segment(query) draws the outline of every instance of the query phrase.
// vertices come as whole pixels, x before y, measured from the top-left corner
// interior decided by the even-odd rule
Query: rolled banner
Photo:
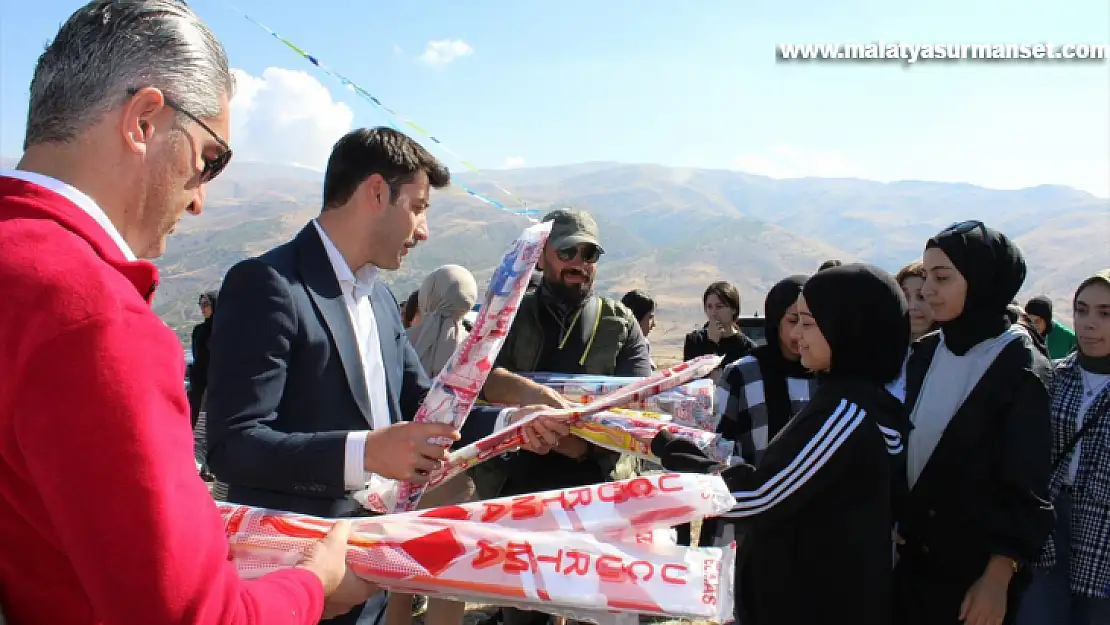
[[[715,355],[707,355],[690,360],[636,381],[588,404],[566,409],[554,409],[534,414],[502,430],[452,452],[441,468],[430,476],[428,488],[434,488],[445,481],[489,459],[519,448],[524,445],[523,427],[530,421],[541,416],[557,416],[565,418],[570,425],[586,415],[603,411],[630,401],[636,401],[669,390],[698,378],[706,376],[715,369],[723,357]],[[398,509],[393,504],[395,492],[390,489],[391,481],[372,476],[366,490],[355,493],[355,498],[370,511],[381,512]]]
[[[529,280],[554,222],[543,222],[527,227],[506,252],[491,278],[472,331],[432,383],[424,400],[413,420],[419,423],[430,422],[452,424],[456,429],[460,429],[483,387],[515,316],[519,304],[527,289]],[[378,498],[370,507],[381,512],[401,512],[415,510],[426,487],[410,482],[399,482],[378,477],[373,483],[371,498]],[[446,447],[451,442],[445,440],[440,442]]]
[[[731,510],[736,503],[723,479],[716,475],[676,473],[662,473],[623,480],[443,507],[388,516],[397,521],[411,520],[442,519],[492,524],[505,528],[529,531],[559,531],[584,532],[615,540],[637,540],[657,528],[667,528],[708,516],[716,516]]]
[[[559,531],[528,532],[491,524],[441,519],[400,520],[387,516],[353,520],[346,561],[353,573],[388,590],[450,598],[472,598],[499,605],[510,603],[549,613],[622,611],[679,619],[727,622],[732,617],[734,545],[724,548],[696,548],[627,542],[608,543],[590,534]],[[220,503],[231,556],[241,577],[253,578],[275,570],[293,567],[332,526],[335,520]]]
[[[725,439],[719,434],[654,418],[636,411],[615,409],[584,416],[570,428],[572,433],[602,447],[653,461],[659,461],[650,451],[650,442],[661,431],[668,431],[676,437],[692,442],[709,458],[727,466],[735,446],[733,442]]]

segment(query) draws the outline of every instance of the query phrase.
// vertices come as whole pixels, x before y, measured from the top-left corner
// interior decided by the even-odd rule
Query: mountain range
[[[1030,273],[1019,299],[1043,292],[1054,300],[1059,318],[1070,324],[1070,298],[1077,283],[1098,269],[1110,267],[1110,201],[1068,187],[1042,186],[1004,192],[966,184],[911,181],[884,183],[854,179],[774,179],[732,171],[665,167],[657,165],[598,162],[543,168],[510,169],[457,176],[460,183],[513,209],[525,204],[542,212],[561,206],[587,209],[597,219],[605,252],[598,269],[597,288],[614,298],[635,287],[657,298],[659,326],[650,338],[657,355],[667,361],[679,355],[684,334],[704,321],[700,301],[702,290],[714,280],[729,280],[740,289],[743,315],[760,314],[766,289],[786,274],[813,272],[826,258],[870,262],[892,272],[920,256],[926,238],[953,222],[976,218],[1014,238],[1026,256]],[[204,216],[184,219],[169,242],[167,253],[157,262],[163,277],[154,310],[185,339],[200,316],[195,302],[200,291],[217,287],[230,265],[289,239],[319,211],[322,174],[309,169],[238,161],[209,186]],[[454,188],[433,194],[429,240],[410,252],[402,269],[386,277],[399,300],[407,296],[427,273],[445,263],[466,265],[483,286],[506,247],[527,224],[526,218],[500,211]]]

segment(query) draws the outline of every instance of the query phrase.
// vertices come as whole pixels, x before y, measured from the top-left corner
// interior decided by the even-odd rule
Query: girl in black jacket
[[[1050,466],[1050,367],[1025,329],[1009,322],[1006,309],[1026,278],[1026,266],[1020,251],[1006,236],[975,221],[953,225],[928,241],[923,257],[928,277],[922,291],[942,329],[917,341],[906,365],[906,404],[914,427],[907,441],[907,499],[897,522],[902,539],[895,574],[897,622],[912,625],[996,625],[1014,622],[1018,603],[1030,580],[1028,568],[1052,529],[1053,511],[1047,500]]]
[[[899,470],[906,423],[901,403],[883,387],[898,377],[909,342],[909,321],[906,301],[893,277],[868,265],[844,265],[819,272],[807,281],[798,300],[799,323],[795,330],[804,366],[819,373],[819,386],[806,407],[783,428],[766,449],[757,467],[741,463],[722,472],[738,503],[726,516],[745,526],[737,563],[738,621],[744,625],[811,625],[819,623],[890,624],[892,474]],[[711,471],[713,464],[689,444],[664,434],[653,440],[652,450],[669,470]]]

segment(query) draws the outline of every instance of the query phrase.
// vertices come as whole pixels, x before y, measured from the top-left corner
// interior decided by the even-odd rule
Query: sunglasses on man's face
[[[599,260],[601,253],[600,249],[594,245],[586,244],[582,245],[563,248],[557,250],[557,256],[560,261],[565,262],[569,262],[573,260],[581,254],[582,262],[590,264],[596,263]]]
[[[224,151],[213,157],[204,156],[202,152],[203,167],[200,177],[201,184],[205,184],[211,181],[225,169],[232,157],[232,151],[228,143],[210,127],[197,117],[186,110],[173,100],[164,96],[164,103],[168,106],[197,124],[211,135],[220,145]],[[138,89],[132,88],[127,91],[131,97],[138,93]]]

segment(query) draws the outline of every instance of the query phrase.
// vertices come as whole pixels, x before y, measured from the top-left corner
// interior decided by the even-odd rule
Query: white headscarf
[[[413,345],[423,366],[430,377],[436,377],[454,353],[467,337],[468,333],[462,324],[463,317],[472,309],[477,300],[477,285],[473,276],[466,268],[456,265],[444,265],[427,276],[420,287],[418,297],[421,317],[419,323],[407,329],[409,340]]]

